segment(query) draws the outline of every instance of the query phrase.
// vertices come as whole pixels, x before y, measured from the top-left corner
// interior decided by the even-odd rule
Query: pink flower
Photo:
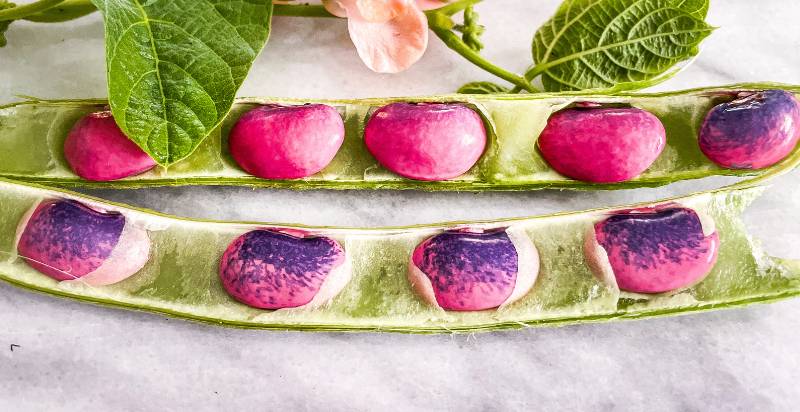
[[[448,0],[323,0],[324,7],[333,15],[348,18],[348,27],[350,36],[362,61],[373,71],[381,73],[395,73],[405,70],[421,58],[427,46],[428,40],[428,29],[427,20],[423,10],[433,9],[444,6]]]

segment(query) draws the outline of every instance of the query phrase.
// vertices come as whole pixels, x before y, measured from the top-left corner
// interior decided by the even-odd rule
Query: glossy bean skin
[[[539,259],[534,244],[523,234],[511,234],[504,229],[480,233],[457,231],[450,231],[428,238],[416,247],[409,262],[409,279],[418,294],[430,304],[445,310],[460,311],[474,311],[492,309],[512,303],[522,297],[531,289],[538,273]]]
[[[42,201],[24,217],[19,226],[17,249],[19,254],[32,267],[40,272],[60,281],[79,281],[92,285],[106,285],[116,283],[138,272],[146,263],[149,257],[150,243],[147,233],[143,230],[128,223],[124,215],[114,212],[104,212],[96,210],[72,200]]]
[[[785,158],[795,147],[800,137],[800,101],[791,93],[781,90],[767,90],[750,94],[732,101],[720,104],[712,108],[705,118],[699,134],[698,144],[701,150],[710,160],[722,167],[733,169],[761,169],[771,166]]]
[[[64,143],[64,154],[67,161],[74,172],[82,178],[93,181],[112,181],[144,173],[156,166],[156,161],[129,139],[125,135],[116,123],[110,111],[103,111],[88,114],[81,119],[73,126]]]
[[[262,309],[281,309],[305,306],[317,306],[327,303],[345,286],[351,275],[349,261],[342,246],[332,238],[307,235],[295,230],[292,234],[273,230],[259,229],[242,234],[230,244],[222,256],[219,272],[223,287],[232,297],[246,305]]]
[[[638,293],[662,293],[675,291],[689,287],[703,280],[711,271],[716,263],[720,240],[711,220],[707,218],[703,221],[695,210],[675,205],[657,208],[643,208],[617,212],[592,226],[586,237],[585,248],[587,259],[595,273],[602,279],[615,282],[620,290]]]
[[[660,155],[666,143],[666,132],[659,119],[647,111],[636,108],[579,107],[556,112],[550,117],[546,126],[538,139],[538,147],[546,161],[559,173],[577,180],[595,183],[616,183],[630,180],[644,172]]]
[[[343,143],[345,133],[343,120],[335,108],[322,104],[307,104],[298,106],[266,105],[253,109],[243,115],[232,128],[228,141],[230,153],[238,164],[246,171],[255,176],[266,179],[299,179],[318,173],[330,163]]]
[[[393,172],[406,178],[427,181],[438,181],[451,179],[461,176],[474,166],[483,153],[487,143],[487,134],[481,117],[473,110],[463,104],[443,103],[392,103],[376,110],[367,123],[365,130],[365,143],[368,149],[381,165]]]

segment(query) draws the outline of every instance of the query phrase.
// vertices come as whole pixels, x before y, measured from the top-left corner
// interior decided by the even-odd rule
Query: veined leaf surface
[[[638,83],[657,82],[672,66],[697,54],[700,42],[712,32],[713,28],[704,21],[709,1],[695,0],[567,0],[558,10],[555,16],[541,27],[535,35],[532,48],[535,66],[525,74],[529,80],[541,74],[545,90],[556,91],[624,87],[625,83]]]
[[[272,0],[92,0],[104,15],[106,36],[106,53],[110,107],[119,126],[132,140],[162,165],[169,165],[191,154],[208,134],[218,126],[230,109],[236,93],[254,60],[268,38],[272,8]]]

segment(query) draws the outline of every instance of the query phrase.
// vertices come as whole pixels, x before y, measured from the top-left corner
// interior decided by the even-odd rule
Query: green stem
[[[447,5],[441,8],[435,9],[435,12],[449,16],[451,16],[465,9],[470,6],[474,5],[483,1],[484,0],[461,0]]]
[[[466,45],[461,38],[449,29],[445,29],[439,26],[431,25],[432,31],[452,50],[458,53],[467,60],[488,72],[496,76],[513,84],[520,89],[533,93],[540,91],[523,77],[519,75],[496,66]]]
[[[33,3],[22,5],[7,9],[0,10],[0,21],[18,20],[34,14],[42,12],[56,6],[65,0],[40,0]]]
[[[70,21],[93,13],[97,10],[90,0],[67,0],[52,8],[46,10],[42,12],[25,17],[24,19],[30,21],[42,23],[53,23]]]

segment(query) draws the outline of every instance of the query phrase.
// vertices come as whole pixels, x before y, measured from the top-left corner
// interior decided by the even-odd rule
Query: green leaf
[[[702,19],[706,18],[709,7],[709,0],[673,0],[674,5],[682,10],[687,12],[698,18]]]
[[[566,0],[559,9],[554,17],[542,26],[535,35],[532,47],[535,66],[525,74],[528,81],[541,74],[545,90],[554,91],[593,89],[626,88],[625,83],[646,85],[659,78],[673,66],[697,54],[699,45],[714,29],[701,18],[707,11],[708,1],[688,0]]]
[[[236,94],[254,60],[268,38],[272,8],[272,0],[92,0],[105,17],[106,55],[110,104],[117,123],[132,140],[162,165],[169,165],[191,154],[208,134],[218,126],[230,109]]]
[[[491,82],[485,81],[480,81],[476,82],[472,82],[465,84],[458,89],[457,93],[462,94],[486,94],[509,93],[510,89],[501,86]]]

